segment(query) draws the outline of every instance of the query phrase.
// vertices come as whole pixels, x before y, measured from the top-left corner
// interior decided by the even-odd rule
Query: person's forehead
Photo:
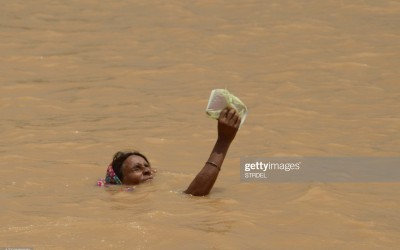
[[[142,157],[138,155],[133,155],[129,156],[126,160],[127,163],[147,163],[147,161]]]

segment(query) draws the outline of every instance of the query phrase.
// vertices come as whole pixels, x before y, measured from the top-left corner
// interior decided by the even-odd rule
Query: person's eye
[[[133,169],[133,171],[139,171],[142,169],[140,167],[136,166],[134,166]]]

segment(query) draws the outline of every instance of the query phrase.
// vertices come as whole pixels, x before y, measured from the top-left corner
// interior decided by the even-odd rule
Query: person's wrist
[[[224,145],[229,146],[233,140],[234,139],[229,139],[221,137],[218,137],[217,142],[217,144],[222,145]]]

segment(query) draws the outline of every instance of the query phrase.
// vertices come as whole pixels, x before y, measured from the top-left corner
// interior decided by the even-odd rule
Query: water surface
[[[400,242],[399,196],[400,185],[395,183],[358,184],[312,183],[295,184],[239,183],[240,156],[398,156],[400,141],[400,87],[398,82],[400,61],[400,3],[396,1],[269,1],[144,1],[124,0],[115,2],[42,0],[33,1],[2,1],[0,13],[0,166],[1,182],[0,245],[5,247],[26,246],[38,249],[365,249],[397,249]],[[215,88],[227,88],[248,104],[249,114],[231,147],[219,178],[210,196],[197,198],[181,194],[207,159],[216,137],[216,122],[207,118],[204,113],[210,91]],[[98,178],[103,177],[107,166],[116,150],[139,149],[159,171],[156,179],[132,192],[120,192],[94,187]]]

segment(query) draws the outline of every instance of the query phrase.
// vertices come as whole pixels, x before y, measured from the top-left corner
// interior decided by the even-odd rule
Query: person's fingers
[[[238,119],[240,119],[240,117],[238,113],[236,112],[232,118],[231,121],[232,126],[234,126],[237,122]]]
[[[236,110],[234,108],[230,108],[227,114],[227,119],[230,120],[232,119],[232,116],[233,118],[236,113]]]
[[[239,127],[241,123],[241,118],[239,115],[238,118],[235,122],[234,126],[235,128],[239,128]]]
[[[221,119],[225,117],[226,117],[228,110],[227,108],[226,108],[222,110],[220,114],[219,119]]]

